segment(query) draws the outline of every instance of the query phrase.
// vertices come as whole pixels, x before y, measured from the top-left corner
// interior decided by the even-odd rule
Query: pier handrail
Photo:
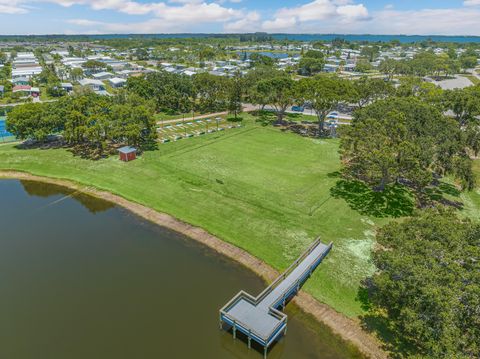
[[[294,262],[279,276],[263,291],[256,297],[254,297],[248,293],[242,290],[227,303],[221,310],[222,312],[228,309],[234,303],[243,298],[248,299],[252,304],[257,305],[267,295],[279,284],[297,267],[299,263],[309,255],[321,242],[320,238],[317,238],[303,254]],[[329,246],[333,245],[331,242]]]
[[[297,259],[263,291],[256,297],[242,290],[228,302],[225,306],[220,309],[220,314],[235,324],[264,341],[264,343],[269,343],[281,327],[286,324],[288,318],[286,314],[277,309],[279,303],[277,299],[284,300],[291,290],[296,287],[298,289],[303,283],[305,279],[305,275],[312,272],[331,250],[333,243],[329,243],[326,250],[305,269],[301,273],[295,281],[285,289],[273,303],[268,303],[268,313],[280,321],[270,332],[266,338],[260,334],[229,314],[229,310],[241,300],[245,300],[254,306],[258,306],[284,279],[294,271],[303,260],[314,251],[321,242],[319,237]]]
[[[249,328],[249,326],[237,319],[222,310],[222,315],[227,318],[236,325],[238,325],[242,327],[247,331],[261,339],[265,342],[269,341],[272,334],[276,332],[283,324],[287,322],[287,317],[284,313],[278,312],[282,314],[282,318],[279,318],[280,322],[277,324],[268,337],[265,337],[257,332],[253,329]]]
[[[254,297],[248,293],[242,290],[227,303],[227,304],[219,310],[223,313],[227,311],[234,303],[241,299],[245,299],[255,306],[257,305],[277,286],[297,267],[299,263],[307,257],[321,242],[320,238],[317,238],[303,254],[294,262],[271,284],[263,291],[256,297]],[[300,278],[307,272],[312,269],[313,264],[303,272]],[[323,259],[328,252],[328,251],[321,255]],[[331,248],[333,244],[332,241],[327,247]],[[288,287],[287,291],[293,288],[294,285]],[[294,284],[297,285],[298,279]]]
[[[318,264],[317,261],[316,261],[306,268],[301,274],[295,282],[294,282],[284,290],[284,293],[287,293],[292,289],[302,284],[304,275],[308,273],[314,269]],[[319,258],[320,262],[326,256],[333,245],[333,242],[330,242],[328,246],[327,245],[328,250],[323,253]],[[315,247],[316,246],[312,247],[315,248]],[[311,253],[311,252],[312,251],[308,252]],[[275,303],[272,304],[275,305]]]
[[[256,297],[257,301],[259,302],[278,286],[297,266],[302,261],[322,242],[319,236],[302,254],[298,259],[294,262],[273,282],[262,292]]]

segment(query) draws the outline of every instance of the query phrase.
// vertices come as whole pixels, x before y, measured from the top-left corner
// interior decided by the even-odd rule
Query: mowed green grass
[[[68,179],[109,191],[158,210],[200,227],[221,238],[242,248],[280,270],[285,269],[318,235],[326,242],[334,242],[333,250],[304,288],[320,301],[351,317],[362,314],[361,302],[357,298],[360,281],[375,271],[371,261],[371,251],[374,244],[375,229],[389,220],[365,216],[350,208],[345,200],[333,198],[330,192],[339,179],[336,173],[340,168],[337,140],[320,140],[304,138],[269,127],[261,127],[247,121],[246,127],[158,146],[158,151],[148,152],[135,161],[124,164],[115,156],[99,161],[84,160],[63,149],[33,150],[20,150],[11,145],[0,145],[0,169],[24,170],[37,175]]]
[[[480,220],[480,159],[474,160],[473,170],[476,175],[477,181],[477,188],[472,191],[468,192],[462,193],[460,197],[464,205],[463,215],[476,220]]]

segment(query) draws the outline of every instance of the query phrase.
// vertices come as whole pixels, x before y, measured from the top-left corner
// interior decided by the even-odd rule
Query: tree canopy
[[[281,121],[284,118],[287,108],[295,102],[296,98],[296,84],[294,80],[287,76],[279,76],[273,78],[260,81],[257,85],[257,92],[259,96],[265,99],[265,103],[272,106],[275,110],[277,114],[277,119]]]
[[[328,113],[336,109],[340,103],[347,102],[353,98],[353,89],[350,81],[337,77],[339,76],[323,75],[316,75],[318,76],[302,79],[298,83],[298,97],[309,103],[311,105],[317,116],[319,129],[318,127],[319,136],[324,134],[324,124]]]
[[[480,115],[480,85],[469,87],[462,89],[446,90],[442,99],[446,110],[451,110],[453,113],[460,126],[464,126],[471,122],[477,122],[476,117]]]
[[[418,216],[408,219],[402,223],[392,222],[381,229],[377,235],[378,249],[374,255],[374,261],[379,271],[373,278],[371,299],[375,305],[385,310],[395,330],[419,350],[420,358],[480,358],[480,225],[457,217],[453,211],[431,209],[418,213]]]
[[[324,55],[321,51],[309,50],[302,57],[298,65],[299,69],[299,73],[302,75],[311,76],[319,73],[323,70],[325,63]]]
[[[59,134],[67,144],[80,148],[86,156],[96,158],[103,156],[109,148],[118,144],[127,144],[143,149],[152,148],[156,136],[155,123],[151,104],[138,96],[124,94],[114,97],[99,96],[92,93],[87,93],[82,95],[63,98],[53,103],[31,103],[16,107],[9,113],[8,130],[20,139],[30,139],[38,141],[44,141],[52,134]]]
[[[472,189],[475,183],[471,167],[471,161],[466,151],[466,143],[463,133],[455,121],[443,115],[438,109],[416,98],[390,98],[378,101],[356,112],[352,125],[341,130],[341,153],[346,176],[365,182],[377,190],[384,190],[387,185],[397,183],[405,184],[414,189],[421,203],[425,200],[424,191],[434,178],[448,174],[455,176],[462,184],[464,188]]]

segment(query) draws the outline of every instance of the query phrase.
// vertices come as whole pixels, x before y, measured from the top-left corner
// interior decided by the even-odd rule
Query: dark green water
[[[146,222],[128,212],[109,203],[83,195],[78,195],[65,188],[26,181],[0,180],[0,359],[109,359],[192,358],[262,358],[260,352],[249,350],[241,340],[234,341],[231,335],[218,329],[218,309],[242,288],[256,294],[265,287],[261,280],[248,270],[215,254],[210,250],[178,234]],[[271,350],[269,358],[353,358],[359,356],[321,325],[314,323],[290,305],[288,335]]]

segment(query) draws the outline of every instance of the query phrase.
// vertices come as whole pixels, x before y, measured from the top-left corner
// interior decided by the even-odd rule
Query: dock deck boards
[[[221,325],[224,322],[233,326],[234,336],[236,335],[236,330],[239,330],[248,336],[249,342],[251,338],[265,347],[265,356],[269,345],[286,330],[287,316],[277,309],[284,306],[287,299],[293,297],[315,269],[332,248],[332,242],[328,245],[324,244],[318,240],[313,243],[309,249],[300,256],[289,268],[258,296],[254,297],[242,291],[238,294],[220,310],[220,319]]]
[[[259,306],[268,308],[272,306],[276,307],[275,303],[276,304],[295,282],[301,278],[304,273],[315,261],[318,258],[324,253],[328,251],[329,247],[325,244],[319,243],[311,253],[302,261],[298,265],[282,282],[259,303]]]
[[[253,305],[249,302],[242,299],[228,312],[233,317],[238,319],[263,337],[268,337],[271,332],[277,327],[280,322],[280,320],[272,316],[263,308]]]

